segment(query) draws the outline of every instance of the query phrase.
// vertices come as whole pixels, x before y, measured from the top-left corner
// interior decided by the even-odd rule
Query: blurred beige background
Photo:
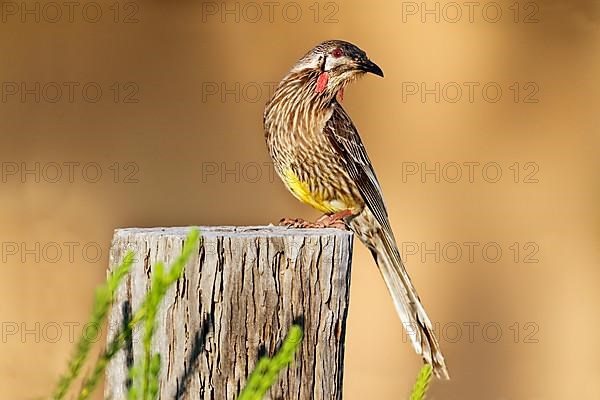
[[[600,398],[599,335],[599,165],[600,5],[594,1],[478,2],[471,9],[461,3],[354,1],[316,3],[312,0],[280,3],[179,1],[101,2],[69,8],[65,3],[3,2],[0,26],[1,136],[0,238],[3,274],[0,283],[0,399],[28,399],[49,394],[89,313],[94,287],[104,280],[111,233],[116,227],[143,226],[268,224],[288,215],[315,219],[319,214],[295,201],[272,174],[263,138],[262,111],[272,86],[305,51],[324,39],[339,38],[357,43],[386,73],[384,80],[370,75],[346,90],[345,105],[362,134],[381,181],[393,223],[414,282],[439,332],[453,380],[432,383],[430,399],[542,400]],[[346,352],[345,399],[406,399],[421,363],[407,340],[369,253],[356,243]]]

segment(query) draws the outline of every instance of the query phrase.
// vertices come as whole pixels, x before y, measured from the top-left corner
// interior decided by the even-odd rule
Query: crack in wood
[[[165,361],[161,367],[159,399],[203,399],[234,400],[263,351],[272,355],[281,344],[289,326],[300,318],[304,327],[305,337],[294,361],[268,393],[267,399],[342,399],[344,341],[348,310],[352,240],[351,232],[332,229],[290,229],[270,226],[266,227],[201,227],[202,245],[187,265],[184,274],[168,292],[159,310],[153,350],[162,354]],[[145,256],[140,260],[136,259],[124,288],[119,288],[109,322],[109,338],[120,326],[128,305],[130,311],[137,309],[149,287],[152,273],[151,266],[162,260],[166,265],[180,254],[187,228],[161,228],[135,229],[116,230],[111,250],[111,265],[117,265],[129,248]],[[142,331],[137,328],[129,352],[124,351],[112,360],[107,370],[105,397],[117,399],[127,397],[127,367],[143,356]]]

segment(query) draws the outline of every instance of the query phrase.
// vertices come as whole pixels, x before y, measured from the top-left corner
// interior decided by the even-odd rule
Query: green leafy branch
[[[140,365],[133,366],[130,370],[130,375],[137,376],[135,371],[141,371],[141,386],[144,400],[155,398],[158,387],[158,373],[160,369],[160,358],[158,354],[152,356],[150,351],[156,316],[159,305],[170,285],[179,279],[189,258],[198,245],[199,231],[194,229],[188,234],[181,254],[170,267],[169,272],[165,274],[163,264],[159,263],[155,266],[151,289],[144,299],[140,308],[129,322],[108,345],[94,366],[92,373],[84,381],[78,396],[78,400],[84,400],[88,398],[96,387],[108,363],[131,338],[133,329],[138,324],[145,320],[144,351],[144,356]],[[118,287],[124,277],[129,273],[133,260],[133,253],[128,252],[123,261],[110,275],[106,283],[99,288],[96,293],[90,325],[98,327],[103,324]],[[71,385],[79,375],[91,348],[91,340],[86,335],[82,335],[72,359],[68,363],[67,372],[60,378],[52,398],[58,400],[64,399]],[[138,396],[135,388],[132,395],[131,390],[128,396]]]
[[[145,310],[145,330],[143,339],[144,357],[142,358],[141,365],[134,366],[130,371],[130,375],[132,382],[128,395],[129,400],[134,400],[140,398],[140,394],[142,400],[151,400],[155,398],[158,391],[159,384],[157,379],[160,369],[160,354],[151,355],[151,346],[156,324],[156,317],[159,306],[169,287],[180,278],[183,273],[186,264],[194,249],[199,236],[197,231],[192,231],[186,240],[182,253],[171,266],[167,273],[164,272],[164,264],[160,262],[154,266],[151,287],[141,308]],[[141,393],[138,393],[138,388],[141,388]]]
[[[281,347],[273,358],[266,357],[262,357],[258,362],[248,379],[246,385],[240,394],[237,400],[261,400],[269,389],[276,381],[279,373],[290,364],[294,357],[295,353],[301,344],[303,336],[303,329],[298,325],[292,325]]]
[[[106,283],[101,286],[96,290],[94,303],[90,320],[88,326],[93,326],[99,329],[106,317],[107,313],[114,298],[115,292],[123,278],[129,273],[133,260],[133,253],[128,251],[123,261],[109,276]],[[88,335],[82,334],[76,346],[76,350],[68,364],[67,370],[60,379],[53,395],[54,399],[59,400],[63,399],[71,385],[80,373],[93,343]]]
[[[432,375],[432,368],[430,364],[424,364],[419,373],[416,381],[414,385],[410,400],[421,400],[425,399],[425,397]]]

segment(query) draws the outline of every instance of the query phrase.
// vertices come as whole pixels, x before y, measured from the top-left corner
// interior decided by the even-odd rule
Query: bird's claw
[[[289,228],[322,228],[322,226],[318,223],[305,220],[301,218],[289,218],[285,217],[287,218],[282,218],[279,222],[279,226],[285,226]]]
[[[333,228],[345,230],[347,229],[344,219],[345,218],[352,215],[351,210],[345,210],[340,212],[329,215],[326,214],[322,216],[314,222],[309,221],[299,218],[282,218],[279,222],[279,226],[286,226],[290,228]]]

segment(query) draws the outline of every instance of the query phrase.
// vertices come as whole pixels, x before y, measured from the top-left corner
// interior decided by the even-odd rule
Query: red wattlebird
[[[326,226],[342,223],[352,229],[373,255],[391,295],[397,311],[416,351],[431,365],[437,377],[449,378],[444,359],[428,317],[404,266],[389,220],[380,185],[357,130],[349,116],[340,103],[344,88],[350,82],[367,72],[383,76],[382,70],[367,57],[366,53],[353,44],[338,40],[331,40],[319,44],[298,61],[280,83],[266,107],[264,114],[264,123],[267,145],[277,173],[294,196],[324,213],[317,226]],[[296,220],[293,225],[303,225]]]

